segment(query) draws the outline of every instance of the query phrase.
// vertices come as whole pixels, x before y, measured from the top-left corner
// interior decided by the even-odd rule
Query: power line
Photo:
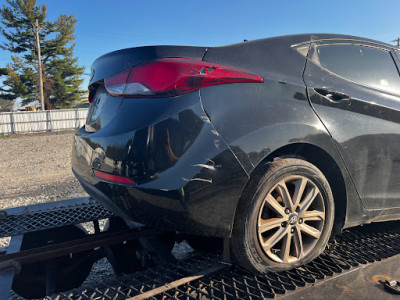
[[[397,43],[397,47],[400,47],[400,37],[398,37],[398,38],[390,42],[396,42]]]

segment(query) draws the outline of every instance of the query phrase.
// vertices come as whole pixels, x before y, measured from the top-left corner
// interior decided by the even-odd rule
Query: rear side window
[[[324,68],[344,78],[358,83],[394,93],[400,94],[400,80],[399,73],[395,65],[393,58],[389,52],[375,48],[355,45],[330,45],[326,46],[319,46],[317,49],[320,65]]]

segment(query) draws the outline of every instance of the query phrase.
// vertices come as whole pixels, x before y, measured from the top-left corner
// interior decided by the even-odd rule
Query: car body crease
[[[210,123],[211,127],[212,125],[213,130],[223,142],[227,147],[235,158],[237,162],[238,162],[242,169],[244,171],[248,178],[250,178],[250,176],[248,172],[247,172],[242,164],[235,153],[233,152],[231,148],[226,142],[224,139],[218,132],[212,123],[207,113],[204,108],[202,101],[200,89],[199,91],[199,95],[200,105],[205,115],[209,119]]]

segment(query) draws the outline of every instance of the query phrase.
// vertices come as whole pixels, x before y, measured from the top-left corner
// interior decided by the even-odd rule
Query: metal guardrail
[[[0,113],[0,134],[23,133],[57,131],[75,129],[84,125],[88,111],[88,108],[79,108],[75,109],[55,110],[37,111],[15,112]]]

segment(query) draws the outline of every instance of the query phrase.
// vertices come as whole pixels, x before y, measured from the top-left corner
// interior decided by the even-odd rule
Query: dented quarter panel
[[[223,86],[216,86],[201,90],[201,98],[204,108],[212,123],[239,160],[245,170],[249,174],[266,158],[274,156],[274,152],[287,145],[302,143],[314,145],[329,154],[336,162],[342,174],[346,190],[347,200],[345,227],[355,223],[359,224],[365,221],[367,217],[357,192],[338,151],[328,131],[313,110],[308,101],[306,88],[302,78],[306,58],[297,51],[292,45],[311,40],[303,36],[301,40],[293,39],[289,36],[275,44],[268,40],[260,47],[261,51],[256,51],[252,59],[247,59],[246,51],[236,51],[235,47],[209,48],[204,60],[216,61],[226,64],[236,63],[237,66],[256,72],[264,78],[264,84],[253,84],[231,85],[227,88]],[[272,54],[282,50],[282,55],[273,55],[276,60],[270,58],[268,54]],[[323,35],[328,39],[331,35]],[[248,47],[245,42],[244,49]],[[217,100],[214,95],[219,95]]]

